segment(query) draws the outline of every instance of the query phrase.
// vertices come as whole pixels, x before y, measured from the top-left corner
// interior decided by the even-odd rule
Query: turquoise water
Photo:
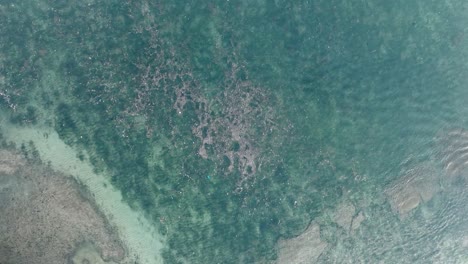
[[[298,236],[312,222],[321,224],[321,241],[326,241],[327,248],[313,263],[396,263],[460,263],[467,260],[466,203],[464,164],[465,133],[452,133],[466,129],[467,69],[466,4],[461,1],[359,1],[351,3],[344,1],[211,1],[87,1],[71,2],[55,1],[1,1],[0,6],[0,100],[2,109],[9,112],[11,122],[20,126],[48,125],[55,128],[62,140],[79,151],[88,153],[96,172],[109,171],[114,185],[121,190],[126,202],[145,213],[168,241],[163,256],[167,263],[235,263],[274,262],[279,256],[277,241]],[[427,177],[429,170],[437,192],[433,195],[421,194],[421,202],[401,217],[390,201],[395,197],[387,190],[419,168],[423,168],[417,177]],[[356,217],[361,211],[366,218],[355,232],[348,232],[330,216],[342,202],[353,204]]]

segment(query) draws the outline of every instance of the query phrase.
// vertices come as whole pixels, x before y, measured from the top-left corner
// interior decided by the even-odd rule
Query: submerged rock
[[[279,242],[278,259],[277,263],[280,264],[297,264],[316,263],[317,260],[327,247],[328,243],[321,240],[320,233],[320,226],[315,223],[311,223],[307,229],[303,233],[296,237],[284,240],[280,240]]]
[[[425,166],[421,166],[407,171],[404,175],[393,183],[386,189],[385,193],[394,212],[396,212],[403,218],[410,212],[424,202],[430,201],[436,193],[440,191],[439,179],[434,169]]]
[[[339,226],[348,231],[350,228],[353,221],[353,218],[355,214],[355,206],[349,203],[341,203],[337,208],[334,215],[334,222],[336,222]]]

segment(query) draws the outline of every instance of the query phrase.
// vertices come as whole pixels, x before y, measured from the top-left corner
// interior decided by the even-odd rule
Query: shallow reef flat
[[[126,251],[118,236],[116,231],[96,207],[91,195],[75,180],[36,162],[30,162],[14,150],[0,150],[0,210],[2,214],[0,221],[0,263],[33,263],[41,264],[66,263],[120,263],[126,257]],[[76,257],[76,253],[83,243],[94,244],[95,252],[94,256],[89,254],[82,254],[80,262],[73,261]],[[101,262],[91,261],[91,257],[101,260]]]

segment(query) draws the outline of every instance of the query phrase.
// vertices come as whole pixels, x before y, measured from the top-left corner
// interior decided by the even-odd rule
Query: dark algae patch
[[[236,263],[273,262],[278,258],[277,241],[297,236],[309,226],[312,234],[320,233],[313,223],[324,211],[331,210],[352,192],[356,201],[367,195],[377,194],[398,175],[397,168],[409,155],[417,160],[429,156],[415,151],[427,146],[427,141],[447,119],[431,113],[446,113],[454,121],[458,120],[445,105],[456,97],[454,93],[439,93],[434,87],[457,87],[452,78],[458,74],[447,69],[467,67],[453,56],[464,40],[455,24],[461,2],[450,5],[433,1],[426,7],[399,1],[373,6],[366,2],[322,1],[296,3],[289,1],[90,1],[7,1],[0,4],[0,102],[11,123],[20,126],[44,125],[53,127],[63,141],[77,150],[79,159],[89,161],[97,173],[106,172],[132,208],[143,211],[168,241],[162,254],[166,263]],[[323,236],[330,244],[337,241],[325,229]],[[352,211],[350,219],[358,217],[359,211],[352,206]],[[414,73],[423,73],[423,78],[414,77]],[[434,126],[423,126],[430,119]],[[417,110],[425,114],[410,115]],[[435,10],[446,10],[437,16]],[[444,59],[438,53],[453,59]]]

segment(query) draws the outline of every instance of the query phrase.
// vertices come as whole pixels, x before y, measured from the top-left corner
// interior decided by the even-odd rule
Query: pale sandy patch
[[[116,264],[115,262],[111,261],[105,261],[101,258],[100,254],[94,246],[90,243],[82,243],[84,244],[80,245],[76,251],[70,261],[74,264]]]

